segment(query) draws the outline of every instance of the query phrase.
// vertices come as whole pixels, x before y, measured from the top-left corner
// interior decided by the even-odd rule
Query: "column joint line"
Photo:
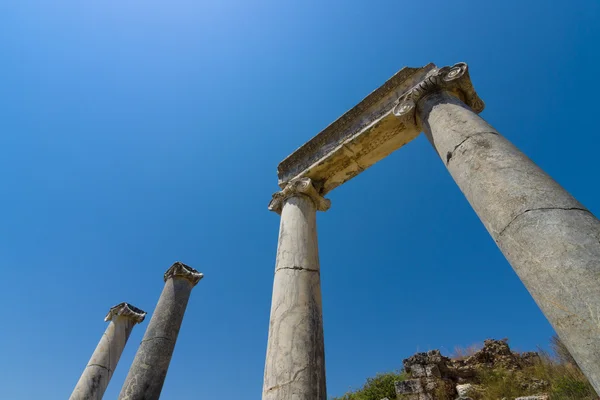
[[[567,211],[576,210],[586,212],[593,216],[593,215],[588,209],[580,207],[541,207],[539,208],[527,209],[515,216],[498,234],[498,240],[510,226],[512,223],[525,214],[529,212],[537,211],[552,210],[560,210]]]

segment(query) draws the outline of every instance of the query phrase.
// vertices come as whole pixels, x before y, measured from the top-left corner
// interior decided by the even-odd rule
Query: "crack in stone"
[[[309,366],[306,366],[302,368],[294,373],[294,376],[292,378],[292,382],[296,381],[297,377],[303,372],[309,369]]]
[[[277,389],[285,385],[285,384],[281,385],[276,385],[272,387],[266,389],[265,392],[269,392]],[[287,384],[289,384],[288,382]]]
[[[105,366],[98,364],[89,364],[88,367],[92,367],[93,366],[102,368],[108,371],[109,372],[111,372],[110,369]]]
[[[293,267],[281,267],[277,268],[275,272],[285,269],[296,270],[302,270],[307,271],[320,273],[319,269],[313,269],[300,267],[296,266],[291,266]]]
[[[158,337],[154,337],[142,340],[142,343],[151,341],[157,339],[173,340],[167,337],[163,337],[157,336]]]
[[[449,163],[457,149],[461,146],[467,141],[473,137],[485,134],[491,134],[498,135],[498,132],[490,131],[486,131],[482,132],[479,132],[472,135],[466,138],[456,145],[452,151],[447,152],[446,159],[446,165],[449,165]]]
[[[517,219],[527,213],[532,211],[549,210],[577,210],[586,212],[591,214],[592,213],[588,210],[584,208],[576,207],[542,207],[540,208],[528,209],[520,213],[513,218],[498,234],[498,238],[500,238],[509,226]]]
[[[309,369],[309,366],[306,366],[295,372],[293,377],[292,377],[290,381],[280,384],[274,386],[266,389],[265,392],[267,392],[272,391],[291,384],[295,382],[299,374]]]

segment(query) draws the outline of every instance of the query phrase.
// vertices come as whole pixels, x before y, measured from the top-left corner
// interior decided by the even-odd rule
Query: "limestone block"
[[[352,178],[415,138],[421,132],[415,127],[407,124],[395,117],[393,111],[399,97],[409,89],[422,80],[437,67],[433,64],[429,64],[421,68],[404,68],[351,109],[281,162],[278,167],[279,184],[282,189],[293,179],[307,177],[322,184],[318,191],[323,195]]]
[[[429,364],[437,364],[435,365],[442,363],[443,359],[443,357],[440,352],[439,350],[431,350],[427,352],[427,360]]]
[[[421,393],[423,394],[414,394],[402,395],[398,396],[398,400],[436,400],[434,399],[433,399],[432,395],[425,393]]]
[[[395,387],[397,395],[408,394],[420,393],[424,393],[424,388],[420,379],[411,379],[409,380],[395,382]]]
[[[471,384],[462,384],[456,386],[456,390],[459,397],[459,398],[463,398],[468,397],[469,393],[473,390],[474,386]]]
[[[407,368],[407,372],[409,372],[411,377],[414,378],[419,378],[428,376],[427,375],[426,367],[420,364],[412,364],[408,370]]]
[[[442,381],[438,379],[432,378],[426,378],[425,382],[425,386],[424,388],[425,392],[429,393],[434,392]]]
[[[439,368],[438,365],[434,364],[430,364],[425,366],[425,370],[427,378],[428,377],[441,378],[442,376]]]

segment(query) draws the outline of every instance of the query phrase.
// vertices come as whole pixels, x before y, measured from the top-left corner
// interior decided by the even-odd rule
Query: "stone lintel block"
[[[285,159],[278,166],[279,186],[283,189],[292,179],[305,178],[312,179],[319,193],[323,195],[347,181],[415,138],[421,132],[416,127],[395,116],[393,110],[398,105],[400,97],[437,70],[433,63],[420,68],[403,68],[377,89]]]

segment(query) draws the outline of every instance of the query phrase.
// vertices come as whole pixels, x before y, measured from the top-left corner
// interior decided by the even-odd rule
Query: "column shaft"
[[[179,264],[201,276],[195,282],[184,276],[175,275],[171,276],[167,275],[174,267],[170,268],[165,275],[166,279],[164,288],[128,374],[118,399],[123,400],[158,400],[166,377],[168,368],[173,354],[177,338],[192,289],[203,275],[185,265]]]
[[[100,400],[103,396],[117,365],[128,339],[135,324],[143,321],[146,313],[126,303],[121,303],[110,310],[106,318],[110,323],[102,337],[77,384],[69,400]]]
[[[594,387],[600,394],[600,222],[572,196],[506,139],[462,102],[448,92],[440,91],[424,96],[418,104],[418,117],[427,136],[452,176],[495,241]]]
[[[297,194],[283,201],[273,291],[263,391],[263,400],[326,400],[324,345],[319,261],[317,240],[316,217],[317,205],[308,195]]]

